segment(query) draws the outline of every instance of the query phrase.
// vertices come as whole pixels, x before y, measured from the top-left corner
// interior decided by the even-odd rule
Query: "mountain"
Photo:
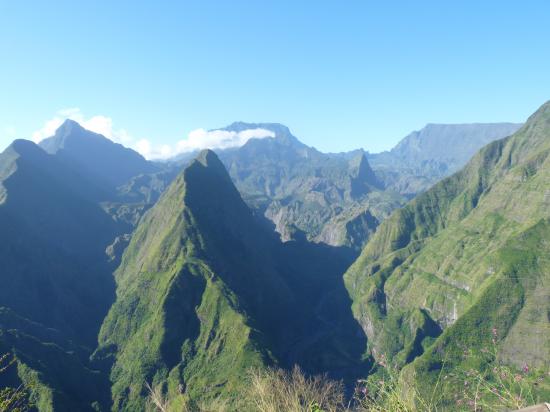
[[[548,335],[550,304],[550,263],[548,259],[550,239],[550,216],[548,183],[550,179],[550,102],[543,105],[513,136],[492,142],[479,151],[462,170],[440,182],[413,200],[382,223],[357,260],[345,274],[345,282],[353,301],[353,311],[368,337],[369,349],[377,359],[384,354],[407,366],[402,375],[419,386],[426,393],[431,394],[443,367],[447,371],[462,367],[484,370],[490,366],[464,356],[464,350],[482,352],[490,347],[494,338],[499,353],[498,360],[517,367],[548,368],[550,359],[550,342]]]
[[[478,150],[485,145],[495,140],[509,136],[516,132],[522,125],[511,123],[476,123],[472,124],[429,124],[419,131],[413,132],[404,138],[390,151],[369,155],[369,160],[384,182],[386,187],[392,188],[405,195],[412,196],[425,190],[441,179],[455,172],[465,165]]]
[[[119,232],[120,228],[95,201],[94,185],[53,156],[48,154],[33,142],[17,139],[0,156],[0,262],[0,353],[10,352],[17,358],[17,367],[13,366],[8,378],[16,388],[21,381],[32,388],[33,397],[42,410],[60,409],[89,410],[93,401],[100,401],[108,389],[107,382],[89,368],[88,357],[95,346],[100,325],[114,298],[115,288],[105,250]]]
[[[87,181],[87,190],[93,191],[95,200],[101,203],[102,207],[117,221],[126,225],[126,231],[131,231],[145,211],[156,201],[162,192],[175,177],[180,168],[167,168],[160,164],[148,161],[135,151],[113,142],[102,135],[86,130],[76,122],[72,120],[67,120],[56,130],[55,135],[40,142],[40,146],[48,153],[54,156],[74,173],[79,175]]]
[[[407,198],[411,198],[463,166],[475,152],[486,143],[510,135],[522,125],[508,123],[445,125],[428,125],[419,132],[414,132],[405,138],[391,151],[377,154],[369,154],[359,150],[339,154],[323,153],[300,142],[285,125],[274,123],[251,123],[237,122],[221,130],[236,132],[261,128],[273,132],[273,138],[251,139],[241,147],[216,151],[248,205],[264,216],[273,224],[284,241],[303,236],[312,241],[337,246],[345,246],[356,252],[360,250],[379,224],[394,210],[404,204]],[[179,164],[187,164],[196,153],[189,153],[179,158]]]
[[[48,153],[53,154],[64,160],[77,171],[87,176],[99,186],[106,186],[112,190],[125,183],[135,176],[142,174],[152,173],[158,170],[153,163],[149,162],[136,152],[119,144],[115,143],[101,135],[85,129],[76,122],[68,119],[56,130],[55,135],[40,142],[40,146]]]
[[[323,153],[300,142],[286,126],[274,123],[260,123],[256,124],[237,122],[221,130],[238,131],[261,128],[274,132],[273,138],[251,139],[241,147],[217,152],[247,204],[263,215],[273,224],[283,240],[289,240],[303,235],[310,240],[336,246],[346,246],[356,250],[362,246],[370,233],[392,210],[404,201],[399,195],[384,193],[381,183],[372,170],[364,152],[359,150],[349,155]],[[370,216],[368,221],[362,218],[366,213]],[[352,219],[354,223],[346,225]]]
[[[102,326],[95,359],[111,370],[114,410],[142,410],[147,393],[144,384],[161,385],[175,404],[185,399],[198,400],[222,396],[234,404],[244,387],[247,368],[276,364],[288,367],[298,363],[311,372],[330,371],[350,380],[364,372],[367,364],[360,359],[364,343],[360,329],[352,316],[341,276],[349,262],[335,250],[298,241],[281,243],[277,236],[256,218],[240,196],[224,166],[213,151],[203,151],[172,183],[153,208],[146,213],[136,229],[115,274],[117,285],[117,298]]]

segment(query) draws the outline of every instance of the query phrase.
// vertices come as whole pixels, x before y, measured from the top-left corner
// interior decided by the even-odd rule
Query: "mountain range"
[[[432,186],[436,182],[462,168],[481,147],[495,140],[512,135],[520,128],[523,124],[509,123],[487,123],[483,124],[428,124],[423,129],[413,132],[404,138],[390,151],[368,155],[369,161],[387,187],[389,187],[410,198]]]
[[[405,381],[423,390],[433,385],[443,362],[458,369],[465,361],[456,354],[466,345],[479,348],[495,337],[491,330],[498,330],[499,359],[514,366],[548,367],[550,346],[545,334],[549,323],[548,234],[548,155],[550,151],[550,104],[546,104],[520,128],[516,124],[432,125],[407,137],[390,152],[374,155],[361,150],[335,154],[321,152],[300,142],[284,125],[235,123],[224,130],[238,131],[256,128],[271,130],[275,137],[249,140],[243,147],[189,154],[163,163],[147,161],[139,154],[68,121],[40,145],[17,139],[0,156],[0,353],[12,353],[17,361],[0,376],[0,386],[30,387],[30,398],[39,410],[144,410],[147,406],[146,383],[161,388],[175,406],[192,401],[222,398],[235,405],[244,389],[249,368],[275,366],[287,369],[298,363],[307,374],[326,373],[351,388],[358,378],[367,377],[382,354],[398,361]]]

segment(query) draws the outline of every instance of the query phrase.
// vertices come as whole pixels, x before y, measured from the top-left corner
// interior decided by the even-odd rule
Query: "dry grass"
[[[253,370],[250,374],[250,388],[245,397],[247,405],[251,410],[261,412],[278,412],[282,411],[295,412],[334,412],[346,410],[344,395],[344,389],[342,383],[330,380],[325,376],[306,377],[297,366],[296,367],[290,372],[279,369]]]

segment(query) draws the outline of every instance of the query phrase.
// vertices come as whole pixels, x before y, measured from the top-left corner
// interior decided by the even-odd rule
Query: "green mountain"
[[[368,158],[376,172],[384,182],[385,187],[393,189],[407,196],[411,197],[427,189],[443,178],[457,171],[464,166],[477,151],[490,142],[512,135],[520,128],[522,124],[506,123],[474,123],[472,124],[429,124],[419,131],[413,132],[405,137],[391,151],[374,154],[369,154]]]
[[[147,394],[145,384],[160,385],[176,404],[186,398],[198,400],[222,396],[236,402],[246,382],[246,369],[274,364],[290,366],[297,362],[310,372],[328,371],[350,380],[365,373],[367,363],[361,360],[364,338],[349,309],[350,302],[340,277],[350,261],[331,248],[299,241],[283,243],[255,217],[242,199],[221,162],[212,151],[204,151],[183,171],[163,194],[155,206],[146,213],[135,231],[116,272],[117,298],[102,327],[99,337],[100,346],[95,356],[97,361],[111,367],[112,392],[115,410],[142,410]]]
[[[94,401],[100,401],[108,391],[107,382],[89,368],[88,357],[95,346],[100,325],[114,298],[114,284],[105,250],[119,232],[119,227],[101,208],[95,200],[94,186],[55,158],[30,141],[17,140],[0,155],[0,262],[0,353],[12,352],[18,361],[8,376],[2,374],[3,383],[17,386],[21,381],[33,388],[32,398],[42,410],[62,409],[87,410]]]
[[[491,346],[491,341],[495,337],[501,361],[519,367],[526,364],[533,368],[550,366],[550,340],[548,336],[550,301],[549,220],[550,216],[548,184],[550,180],[550,103],[546,103],[512,136],[492,143],[481,149],[463,169],[420,195],[381,224],[357,260],[345,274],[345,282],[353,301],[353,312],[367,334],[370,352],[378,358],[383,354],[392,357],[402,364],[411,363],[403,374],[427,391],[432,390],[442,368],[452,369],[467,365],[476,369],[487,367],[462,357],[465,350],[481,351]]]

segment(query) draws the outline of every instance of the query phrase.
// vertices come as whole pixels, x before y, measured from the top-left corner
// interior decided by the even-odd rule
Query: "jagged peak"
[[[209,149],[204,149],[199,152],[195,159],[197,161],[203,165],[207,167],[215,167],[217,168],[221,167],[225,169],[218,157],[213,150]]]
[[[377,188],[381,187],[381,184],[376,176],[369,163],[365,152],[360,152],[349,161],[350,173],[353,180],[358,182],[365,183],[372,186]]]
[[[209,149],[205,149],[200,152],[190,164],[186,167],[182,173],[183,178],[186,182],[189,179],[197,179],[198,175],[214,174],[233,187],[233,183],[226,168],[213,150]]]
[[[71,119],[67,119],[56,129],[55,134],[55,136],[60,136],[69,135],[75,132],[76,131],[82,131],[86,130],[77,122]]]

